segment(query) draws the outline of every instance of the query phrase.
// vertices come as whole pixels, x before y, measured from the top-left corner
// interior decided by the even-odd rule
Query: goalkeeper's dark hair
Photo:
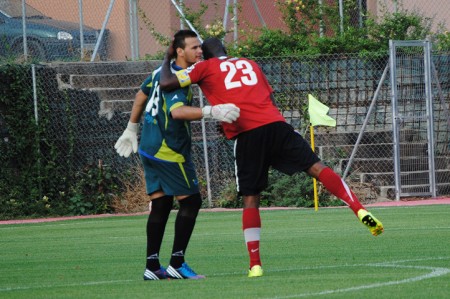
[[[174,36],[173,47],[175,55],[177,55],[176,53],[176,49],[179,48],[184,49],[186,45],[185,39],[190,37],[197,38],[198,36],[194,31],[190,30],[178,30],[180,31],[176,32]]]
[[[205,40],[202,45],[203,56],[205,60],[210,58],[223,56],[227,54],[227,52],[223,44],[220,39],[213,37]]]

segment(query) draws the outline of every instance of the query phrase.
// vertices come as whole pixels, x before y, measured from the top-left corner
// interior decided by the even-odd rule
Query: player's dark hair
[[[186,45],[185,39],[191,37],[197,38],[198,36],[194,31],[190,30],[178,30],[180,31],[176,32],[174,36],[173,47],[176,56],[176,50],[177,48],[181,48],[184,49]]]
[[[205,40],[202,45],[203,56],[205,60],[209,59],[209,58],[222,56],[227,54],[226,50],[223,44],[220,39],[213,37]]]

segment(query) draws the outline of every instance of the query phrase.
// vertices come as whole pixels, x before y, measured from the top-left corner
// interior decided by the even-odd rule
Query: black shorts
[[[258,195],[268,186],[268,172],[270,167],[289,175],[307,170],[315,163],[321,161],[318,157],[312,150],[310,146],[299,133],[294,130],[290,125],[284,122],[276,122],[239,134],[236,139],[234,153],[236,161],[236,174],[237,188],[240,195]]]

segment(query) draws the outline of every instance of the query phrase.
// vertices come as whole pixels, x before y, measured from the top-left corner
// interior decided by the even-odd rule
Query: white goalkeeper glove
[[[114,147],[119,155],[128,158],[132,152],[136,153],[138,148],[137,134],[138,128],[138,123],[136,123],[128,122],[127,128],[125,130],[121,136],[117,141]]]
[[[217,120],[225,122],[230,123],[237,120],[237,119],[240,115],[240,109],[236,106],[233,104],[218,104],[220,105],[210,106],[206,106],[202,108],[202,113],[204,118],[213,118]]]

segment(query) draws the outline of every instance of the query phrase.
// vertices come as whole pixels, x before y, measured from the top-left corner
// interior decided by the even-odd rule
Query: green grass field
[[[450,298],[450,205],[377,208],[370,209],[385,224],[385,234],[374,238],[348,208],[324,208],[316,212],[310,209],[261,211],[263,224],[261,252],[265,274],[262,278],[246,278],[248,260],[241,229],[241,212],[201,212],[187,252],[187,261],[196,271],[208,277],[204,280],[143,281],[142,276],[145,264],[145,227],[147,216],[133,216],[98,218],[31,224],[0,225],[0,298],[321,298]],[[168,224],[161,254],[161,262],[168,263],[173,237],[174,212]]]

